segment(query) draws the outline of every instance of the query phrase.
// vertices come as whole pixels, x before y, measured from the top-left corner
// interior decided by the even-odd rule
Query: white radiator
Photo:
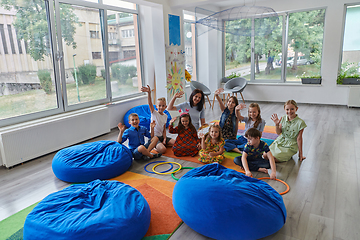
[[[32,159],[58,150],[63,148],[89,139],[106,133],[110,132],[110,125],[108,107],[101,106],[85,110],[82,110],[71,113],[66,113],[36,121],[31,121],[27,123],[0,129],[0,148],[2,164],[7,167],[10,167]]]
[[[360,87],[355,87],[351,86],[349,89],[349,96],[348,103],[348,107],[360,107]]]

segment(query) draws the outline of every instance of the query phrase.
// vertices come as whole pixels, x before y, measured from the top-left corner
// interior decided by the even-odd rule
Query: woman
[[[192,120],[193,124],[197,131],[198,130],[200,126],[204,125],[205,123],[205,115],[203,107],[205,99],[204,98],[204,93],[199,89],[195,89],[191,94],[189,98],[189,102],[185,102],[175,106],[174,105],[175,100],[182,97],[184,93],[183,91],[179,92],[176,93],[171,100],[168,105],[167,110],[181,110],[185,113],[188,112]]]

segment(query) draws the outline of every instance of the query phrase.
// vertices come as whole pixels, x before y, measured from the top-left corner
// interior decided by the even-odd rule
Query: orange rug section
[[[174,210],[172,203],[172,194],[175,183],[151,177],[127,171],[123,174],[110,180],[116,180],[122,182],[131,186],[135,188],[144,196],[148,203],[150,207],[151,211],[151,217],[150,226],[148,231],[144,237],[166,234],[171,234],[178,226],[181,222],[181,220]]]
[[[187,156],[183,157],[179,157],[175,156],[172,150],[172,148],[167,148],[165,153],[162,155],[164,156],[179,159],[192,162],[202,164],[206,164],[204,163],[203,163],[198,160],[199,156],[197,155],[193,157]],[[239,172],[243,172],[243,170],[241,170],[239,166],[234,163],[234,157],[228,156],[227,155],[226,151],[225,154],[225,160],[220,164],[228,168],[235,170]],[[241,154],[232,153],[236,155],[240,155]]]

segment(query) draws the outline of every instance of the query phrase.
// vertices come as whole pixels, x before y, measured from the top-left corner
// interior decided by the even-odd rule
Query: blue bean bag
[[[285,224],[286,216],[286,210],[281,195],[265,182],[257,179],[248,177],[234,170],[226,168],[218,164],[214,163],[203,166],[192,170],[187,173],[176,183],[173,193],[173,205],[175,210],[181,219],[190,227],[199,233],[211,238],[222,240],[258,239],[272,234],[276,232]]]
[[[139,240],[143,238],[149,228],[151,215],[149,206],[146,200],[138,190],[126,184],[116,181],[104,181],[96,180],[86,184],[81,184],[73,185],[62,190],[51,194],[45,198],[30,212],[26,218],[23,231],[23,240],[72,240],[124,239]]]
[[[129,169],[132,163],[132,152],[125,146],[115,141],[97,141],[73,146],[60,150],[54,157],[52,163],[52,168],[55,175],[61,180],[68,182],[89,182],[96,179],[100,179],[103,180],[112,178],[120,175]]]
[[[127,128],[128,128],[132,125],[129,124],[129,115],[132,113],[137,113],[139,116],[140,124],[138,125],[146,127],[150,132],[151,113],[150,110],[149,105],[142,105],[131,108],[130,110],[128,110],[124,117],[123,121]],[[163,112],[168,115],[166,126],[167,128],[169,125],[169,123],[171,119],[171,117],[170,113],[166,110]],[[156,105],[154,105],[154,107],[157,111]]]

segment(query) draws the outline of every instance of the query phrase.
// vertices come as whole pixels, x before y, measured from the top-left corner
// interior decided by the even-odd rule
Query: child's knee
[[[147,150],[144,145],[140,145],[137,149],[138,149],[138,152],[143,153]]]

